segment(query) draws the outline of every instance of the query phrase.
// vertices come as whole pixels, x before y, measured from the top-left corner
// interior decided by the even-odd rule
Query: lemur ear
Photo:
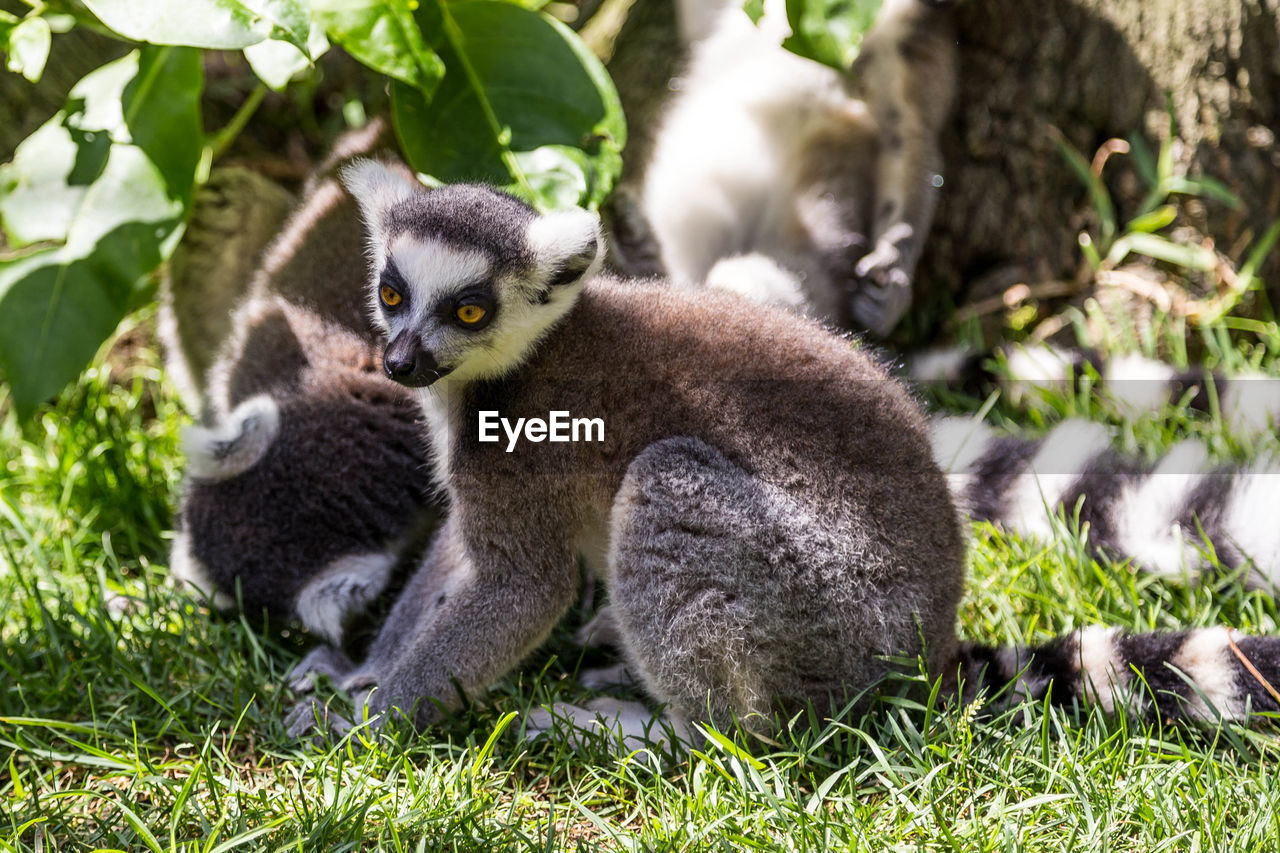
[[[526,238],[535,255],[539,269],[546,274],[550,285],[568,284],[583,278],[603,257],[603,244],[599,219],[595,214],[577,208],[554,212],[537,217],[527,228]]]
[[[360,206],[363,218],[370,231],[376,233],[380,226],[381,215],[391,206],[416,194],[420,189],[383,163],[369,159],[359,159],[342,169],[341,177],[344,185]]]

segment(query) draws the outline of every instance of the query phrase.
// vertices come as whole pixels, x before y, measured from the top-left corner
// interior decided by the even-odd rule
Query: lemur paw
[[[353,722],[330,708],[328,704],[315,697],[307,696],[290,709],[285,718],[285,725],[288,736],[294,739],[315,738],[323,737],[327,733],[335,738],[343,736],[354,726]]]
[[[561,733],[573,748],[580,750],[596,742],[601,735],[613,735],[606,741],[630,753],[657,747],[664,751],[682,748],[693,741],[693,729],[686,723],[667,714],[656,715],[640,702],[620,700],[602,696],[583,707],[562,703],[530,711],[523,720],[524,737],[529,742],[556,732]]]
[[[910,276],[901,266],[901,255],[895,246],[882,244],[858,262],[854,271],[860,286],[850,300],[850,310],[853,320],[877,336],[887,336],[910,307],[912,293]]]
[[[319,646],[307,654],[286,676],[286,686],[295,693],[308,693],[314,690],[317,678],[327,677],[336,682],[348,676],[356,668],[350,659],[342,652],[330,646]]]

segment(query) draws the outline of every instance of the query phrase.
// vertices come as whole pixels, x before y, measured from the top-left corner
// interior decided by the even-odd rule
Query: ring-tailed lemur
[[[410,394],[381,375],[379,332],[369,322],[363,297],[365,241],[356,205],[333,176],[320,173],[269,249],[231,323],[231,333],[200,383],[207,388],[203,423],[186,429],[183,445],[189,462],[179,501],[171,567],[174,575],[206,592],[218,606],[231,606],[239,595],[246,612],[298,620],[329,642],[340,643],[347,617],[367,607],[390,584],[402,549],[428,531],[436,518],[420,412]],[[376,150],[384,129],[377,126],[340,141],[329,170],[355,154]]]
[[[923,654],[931,674],[977,684],[1014,683],[1018,692],[1057,701],[1096,700],[1109,709],[1117,692],[1165,717],[1211,717],[1206,701],[1231,720],[1280,707],[1232,650],[1234,646],[1272,683],[1280,683],[1280,638],[1232,638],[1226,629],[1128,636],[1098,627],[1028,650],[960,645],[954,623],[963,580],[964,540],[944,476],[932,459],[927,423],[908,395],[870,355],[812,322],[722,291],[666,288],[597,276],[602,246],[596,218],[579,210],[544,215],[490,188],[462,185],[425,192],[375,162],[348,169],[346,181],[362,207],[373,245],[369,299],[389,341],[382,357],[388,374],[415,392],[429,420],[436,476],[448,494],[450,515],[358,668],[313,658],[308,664],[363,690],[368,712],[400,709],[422,725],[486,687],[541,643],[574,600],[579,556],[604,578],[626,657],[648,691],[682,717],[766,727],[774,712],[812,703],[826,709],[863,690],[892,668],[890,656]],[[603,442],[486,442],[481,424],[489,411],[515,423],[559,411],[604,419]],[[290,730],[299,734],[317,721],[306,701],[290,716]],[[1156,692],[1144,694],[1134,669]]]
[[[754,298],[887,335],[910,306],[912,276],[934,213],[941,166],[937,137],[953,99],[956,57],[947,4],[922,0],[886,0],[849,75],[795,55],[779,46],[788,29],[783,4],[768,0],[759,27],[753,24],[736,0],[684,0],[679,7],[683,37],[692,44],[692,59],[658,133],[644,179],[640,205],[668,275],[674,280],[739,290]]]

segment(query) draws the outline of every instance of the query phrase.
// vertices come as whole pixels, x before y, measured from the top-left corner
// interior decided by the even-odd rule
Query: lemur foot
[[[343,652],[326,645],[317,647],[307,654],[286,676],[286,686],[295,693],[308,693],[314,690],[317,678],[328,677],[336,683],[349,675],[356,667]]]
[[[290,710],[286,717],[286,728],[289,735],[294,738],[329,735],[335,739],[344,736],[356,726],[366,722],[370,723],[370,729],[375,730],[385,723],[388,717],[372,700],[377,693],[373,681],[358,673],[342,683],[341,687],[350,697],[350,710],[341,714],[336,708],[314,696],[306,696]]]
[[[573,642],[581,648],[591,648],[608,647],[619,648],[621,644],[620,635],[610,605],[604,605],[596,613],[591,620],[577,630],[573,637]]]
[[[637,678],[630,672],[626,663],[618,663],[611,666],[589,669],[581,671],[578,676],[578,684],[585,689],[594,690],[607,690],[632,687],[638,684]]]
[[[584,707],[561,703],[531,711],[524,719],[524,737],[531,741],[555,732],[561,732],[568,743],[579,750],[591,745],[601,733],[612,733],[618,737],[607,742],[622,746],[627,754],[656,747],[663,751],[682,751],[693,742],[694,731],[689,724],[667,713],[656,715],[640,702],[601,697],[590,702]]]
[[[329,704],[313,696],[307,696],[291,708],[284,719],[288,736],[295,739],[314,738],[322,737],[327,733],[336,739],[343,736],[354,727],[354,722],[330,708]]]
[[[859,261],[854,271],[860,285],[850,301],[850,310],[853,320],[877,336],[886,337],[899,322],[910,306],[912,294],[910,277],[902,267],[900,251],[891,244],[883,243]]]

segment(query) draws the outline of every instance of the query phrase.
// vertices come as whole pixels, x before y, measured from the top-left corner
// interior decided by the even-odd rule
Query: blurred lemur
[[[365,241],[356,205],[331,173],[351,156],[381,150],[385,127],[381,123],[341,140],[329,163],[306,187],[302,201],[267,248],[256,273],[232,315],[229,334],[212,355],[207,374],[192,369],[198,331],[185,319],[218,309],[219,294],[196,288],[169,296],[176,314],[168,358],[193,374],[191,383],[201,389],[202,422],[186,431],[187,474],[181,492],[171,564],[175,576],[200,588],[222,607],[239,601],[250,616],[266,611],[281,621],[296,620],[329,642],[340,643],[348,617],[364,609],[389,585],[402,550],[430,529],[435,517],[420,411],[409,393],[381,375],[379,331],[370,324],[363,297]]]
[[[541,643],[575,599],[578,557],[607,582],[620,645],[643,686],[681,718],[768,728],[775,712],[792,712],[809,702],[830,712],[892,670],[891,657],[924,655],[930,674],[969,687],[1014,685],[1015,694],[1113,706],[1117,694],[1161,717],[1213,718],[1209,703],[1229,719],[1280,707],[1230,649],[1238,649],[1273,683],[1280,683],[1280,639],[1239,637],[1219,628],[1129,637],[1101,627],[1085,629],[1033,649],[961,645],[956,636],[956,607],[962,591],[964,543],[946,479],[933,460],[928,425],[909,395],[864,351],[808,320],[730,293],[629,283],[599,274],[602,241],[595,217],[579,210],[544,215],[487,187],[463,185],[425,191],[379,163],[365,162],[345,172],[372,238],[370,307],[387,340],[381,363],[387,374],[414,393],[427,417],[436,480],[448,495],[449,515],[360,666],[320,649],[300,669],[334,675],[346,689],[361,690],[371,714],[397,709],[421,725],[483,690]],[[605,420],[604,442],[503,444],[481,440],[479,417],[490,410],[512,420],[561,411]],[[306,701],[291,714],[290,731],[302,734],[318,720]]]
[[[758,26],[752,23],[737,0],[682,0],[678,8],[683,39],[691,45],[691,60],[657,134],[638,203],[667,274],[674,280],[727,288],[845,325],[887,336],[910,305],[912,277],[936,206],[941,166],[937,138],[954,96],[956,55],[948,1],[886,0],[848,75],[793,54],[779,46],[788,29],[783,4],[769,0]]]

